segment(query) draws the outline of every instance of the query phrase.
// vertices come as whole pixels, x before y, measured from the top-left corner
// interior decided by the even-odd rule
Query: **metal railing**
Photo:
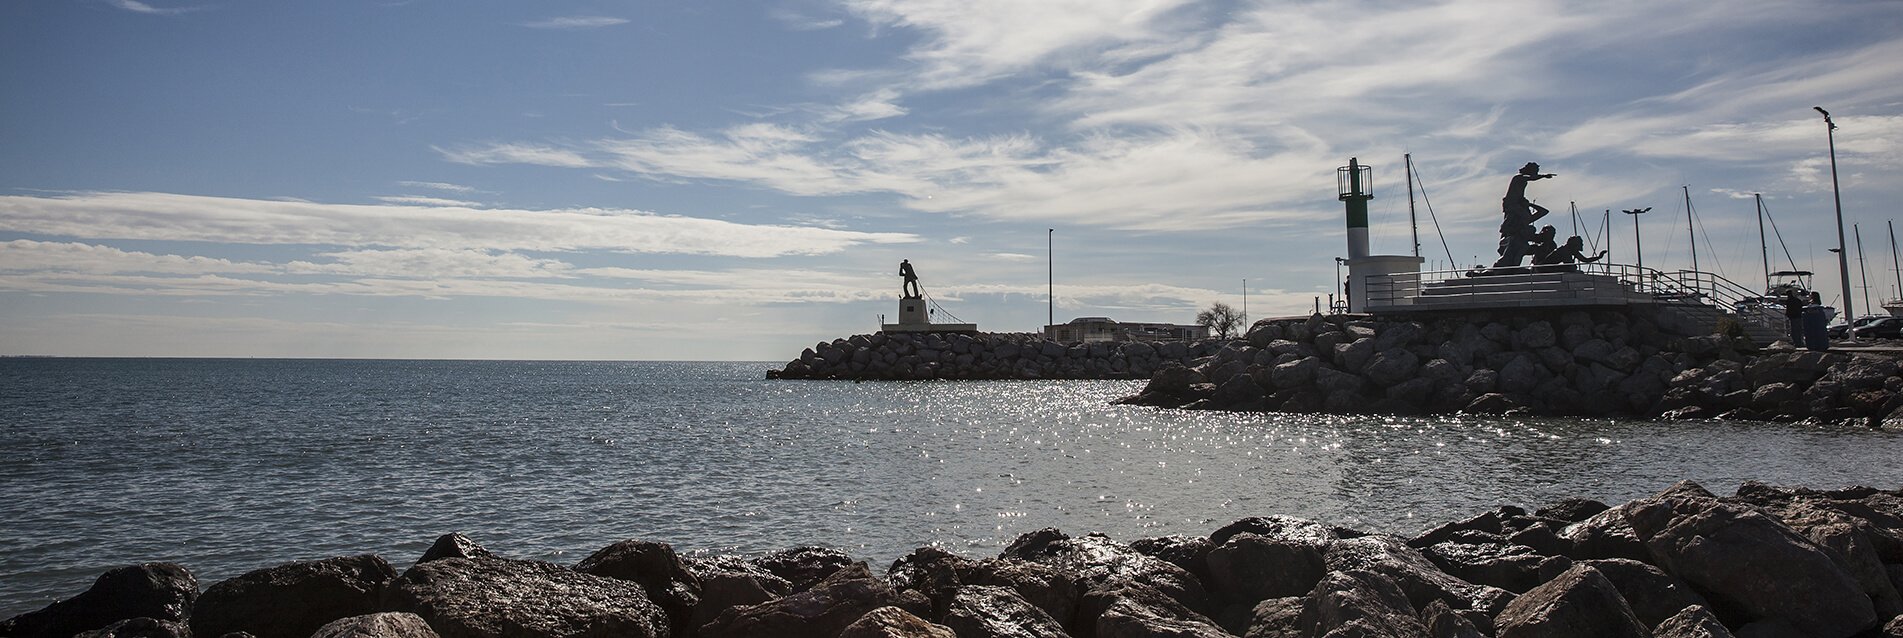
[[[1367,277],[1364,288],[1369,307],[1413,306],[1418,298],[1429,294],[1437,299],[1462,299],[1480,301],[1516,293],[1564,292],[1589,293],[1607,300],[1623,296],[1626,303],[1649,301],[1661,304],[1710,307],[1748,326],[1784,332],[1788,324],[1778,300],[1763,295],[1713,273],[1687,270],[1668,272],[1628,264],[1594,263],[1509,268],[1426,271]],[[1434,291],[1435,285],[1460,280],[1458,291],[1445,287]],[[1619,287],[1610,291],[1597,291],[1594,285],[1601,282]],[[1589,278],[1559,278],[1555,273],[1579,273]]]

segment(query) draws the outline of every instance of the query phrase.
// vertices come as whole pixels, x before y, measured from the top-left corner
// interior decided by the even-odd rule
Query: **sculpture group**
[[[1571,264],[1595,262],[1607,255],[1606,250],[1588,258],[1583,254],[1584,242],[1578,235],[1570,237],[1563,245],[1555,242],[1556,230],[1551,224],[1535,229],[1534,223],[1551,212],[1546,208],[1534,203],[1526,197],[1526,189],[1529,182],[1556,177],[1554,173],[1540,173],[1538,163],[1529,162],[1513,176],[1502,203],[1503,221],[1500,227],[1499,258],[1490,270],[1474,274],[1501,274],[1521,272],[1521,264],[1530,253],[1534,266],[1550,266],[1572,268]]]

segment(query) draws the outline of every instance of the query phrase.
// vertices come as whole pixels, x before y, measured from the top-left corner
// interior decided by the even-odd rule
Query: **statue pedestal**
[[[934,332],[973,333],[978,332],[976,324],[957,323],[933,324],[930,320],[930,316],[925,299],[914,297],[904,297],[899,300],[898,324],[882,324],[882,331],[890,333],[909,332],[913,333]]]

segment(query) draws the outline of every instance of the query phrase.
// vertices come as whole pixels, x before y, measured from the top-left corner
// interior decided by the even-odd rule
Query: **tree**
[[[1209,308],[1198,313],[1196,317],[1197,324],[1208,327],[1213,335],[1224,339],[1233,338],[1237,330],[1242,324],[1244,319],[1240,312],[1231,306],[1221,302],[1214,302]]]

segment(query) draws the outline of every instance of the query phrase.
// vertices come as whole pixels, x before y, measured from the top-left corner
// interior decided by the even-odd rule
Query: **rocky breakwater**
[[[1850,421],[1882,422],[1903,406],[1903,368],[1893,355],[1797,351],[1782,343],[1761,350],[1745,337],[1714,334],[1712,326],[1688,325],[1676,315],[1636,306],[1630,310],[1473,312],[1412,318],[1377,318],[1343,315],[1259,321],[1244,339],[1225,343],[1213,355],[1183,363],[1165,362],[1138,395],[1122,399],[1123,403],[1181,408],[1299,412],[1412,414],[1468,413]]]
[[[768,378],[795,379],[907,380],[924,379],[993,380],[1004,379],[1146,379],[1167,364],[1185,365],[1211,356],[1223,349],[1225,342],[1097,342],[1071,345],[1028,334],[1006,333],[877,333],[838,339],[811,347],[779,370],[768,371]]]
[[[278,565],[200,588],[189,572],[176,564],[154,563],[111,570],[80,595],[0,623],[0,636],[339,638],[347,637],[838,638],[1296,638],[1366,636],[1413,638],[1729,637],[1903,637],[1903,490],[1779,488],[1751,482],[1722,498],[1687,480],[1653,496],[1615,506],[1575,498],[1537,508],[1502,507],[1407,538],[1276,516],[1244,518],[1204,536],[1173,536],[1122,542],[1097,534],[1073,536],[1052,528],[1026,533],[993,558],[962,557],[929,547],[916,550],[879,572],[839,551],[807,547],[754,556],[679,556],[665,543],[630,540],[612,544],[572,566],[500,557],[458,534],[447,535],[401,574],[375,555]]]

